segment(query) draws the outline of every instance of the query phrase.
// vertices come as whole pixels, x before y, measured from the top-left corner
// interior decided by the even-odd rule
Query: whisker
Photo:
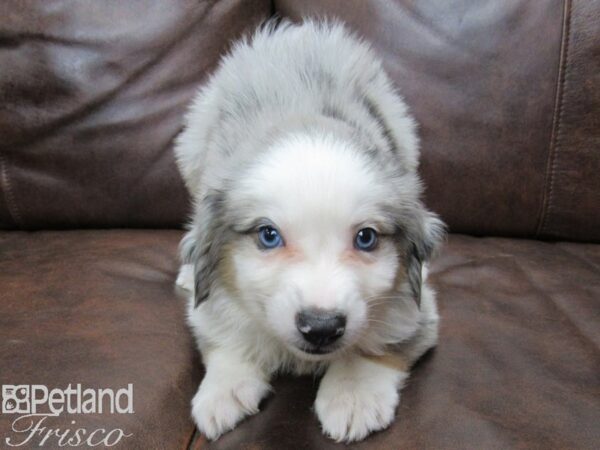
[[[395,325],[395,324],[381,320],[368,318],[367,321],[368,322],[374,323],[383,324],[390,327],[394,327]]]
[[[367,310],[369,311],[373,311],[380,307],[385,306],[389,306],[393,304],[389,302],[381,302],[379,303],[367,304]]]
[[[388,300],[384,300],[384,301],[371,302],[367,303],[367,306],[370,307],[374,307],[387,304],[391,304],[392,302]]]

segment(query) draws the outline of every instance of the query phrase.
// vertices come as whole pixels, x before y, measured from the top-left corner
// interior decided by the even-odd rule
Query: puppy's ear
[[[224,200],[224,193],[220,191],[212,191],[203,198],[198,206],[196,228],[192,232],[195,236],[196,245],[193,246],[191,261],[194,265],[195,294],[195,308],[207,299],[217,277],[217,270],[225,243],[228,241],[230,233],[223,220]]]
[[[430,259],[434,254],[445,235],[445,224],[433,213],[426,211],[415,233],[409,237],[409,247],[407,250],[407,275],[410,288],[417,305],[420,307],[421,298],[422,276],[422,265]]]

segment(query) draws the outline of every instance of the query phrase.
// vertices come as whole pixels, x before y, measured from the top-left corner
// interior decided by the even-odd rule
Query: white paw
[[[392,373],[389,369],[379,366],[386,376],[375,376],[371,378],[364,377],[364,373],[357,373],[340,374],[338,370],[333,374],[326,374],[321,383],[315,403],[315,409],[324,433],[336,441],[352,442],[363,439],[371,433],[389,427],[395,416],[395,410],[399,402],[399,392],[400,372]]]
[[[210,440],[216,439],[222,434],[234,428],[244,417],[257,413],[260,400],[271,390],[270,386],[262,380],[254,378],[245,378],[243,379],[202,382],[198,391],[192,401],[192,416],[199,430]]]
[[[176,285],[188,291],[193,292],[194,288],[194,268],[193,264],[185,264],[181,266],[178,276],[176,280]]]

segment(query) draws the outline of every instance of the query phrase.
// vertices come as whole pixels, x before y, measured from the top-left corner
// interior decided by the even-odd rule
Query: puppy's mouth
[[[333,353],[341,347],[338,345],[330,345],[328,346],[298,346],[298,349],[304,353],[311,355],[327,355]]]

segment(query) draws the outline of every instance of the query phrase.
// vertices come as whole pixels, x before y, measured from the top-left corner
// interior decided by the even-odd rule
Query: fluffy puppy
[[[192,402],[192,415],[200,431],[212,440],[234,427],[243,418],[258,411],[259,403],[270,391],[269,379],[277,372],[323,373],[314,408],[325,434],[338,441],[356,441],[391,424],[410,365],[436,342],[438,317],[433,291],[424,283],[423,267],[443,235],[443,223],[420,202],[422,187],[417,173],[418,143],[413,119],[369,46],[346,31],[343,25],[308,21],[301,25],[266,25],[249,38],[237,43],[193,101],[175,148],[178,166],[194,201],[193,220],[181,244],[183,264],[177,283],[193,291],[188,316],[206,367],[206,374]]]

